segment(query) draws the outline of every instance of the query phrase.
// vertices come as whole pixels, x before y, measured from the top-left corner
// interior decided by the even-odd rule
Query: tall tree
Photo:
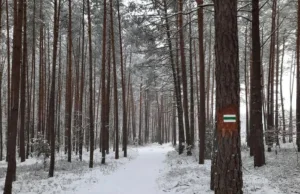
[[[274,82],[275,52],[275,33],[276,25],[275,20],[276,22],[276,16],[277,0],[273,0],[272,9],[272,16],[271,33],[272,31],[271,38],[270,48],[269,65],[269,69],[268,88],[268,108],[267,110],[268,114],[267,123],[268,127],[266,135],[266,143],[268,146],[268,152],[270,152],[272,148],[273,144],[274,128]]]
[[[198,25],[199,45],[199,49],[200,75],[200,83],[199,81],[200,89],[200,101],[199,119],[199,135],[200,139],[199,158],[199,164],[204,164],[205,141],[205,129],[206,125],[205,120],[205,73],[204,54],[203,33],[203,9],[202,4],[203,6],[203,0],[197,0],[198,7],[197,11],[198,15]]]
[[[53,29],[54,37],[53,42],[52,69],[51,88],[50,93],[49,106],[48,111],[49,109],[48,120],[48,127],[47,127],[50,133],[50,138],[51,144],[50,142],[51,148],[51,155],[49,173],[48,177],[52,177],[54,176],[55,156],[55,110],[55,96],[56,86],[55,88],[56,82],[56,68],[58,44],[59,28],[60,10],[61,0],[55,0],[54,3],[54,31]]]
[[[215,32],[216,42],[215,46],[216,66],[216,104],[217,124],[216,142],[217,140],[216,166],[214,174],[214,186],[215,194],[243,194],[242,187],[242,170],[240,144],[240,123],[239,119],[240,115],[239,110],[240,97],[239,74],[238,32],[237,25],[237,0],[214,0],[215,26]]]
[[[121,76],[122,94],[123,113],[123,141],[124,157],[127,157],[127,144],[128,140],[127,131],[127,120],[126,101],[126,97],[125,81],[124,66],[123,57],[122,32],[121,24],[120,5],[120,0],[118,0],[117,8],[118,14],[118,18],[119,36],[120,51],[121,67]]]
[[[2,112],[2,91],[3,75],[4,65],[2,64],[0,68],[1,68],[0,71],[0,97],[1,95],[0,102],[0,161],[2,161],[3,157],[3,128],[2,123],[3,125]],[[4,1],[0,0],[0,31],[2,31],[2,16],[3,6],[3,2]],[[0,40],[2,40],[1,38]]]
[[[296,81],[297,84],[296,87],[296,126],[297,133],[296,137],[296,141],[298,149],[298,152],[300,152],[300,0],[298,0],[298,8],[297,17],[298,15],[297,22],[298,27],[297,31],[297,35],[296,54]]]
[[[251,101],[250,108],[250,127],[252,137],[250,138],[252,142],[251,141],[251,146],[253,146],[254,161],[254,165],[259,167],[265,164],[264,146],[263,137],[262,113],[262,96],[261,73],[261,68],[260,47],[261,49],[260,40],[259,15],[259,0],[252,0],[252,57],[251,80],[251,87],[250,98],[251,96],[250,103]]]
[[[190,136],[191,146],[194,147],[194,142],[195,128],[195,124],[194,103],[194,80],[193,73],[194,75],[193,66],[193,53],[192,28],[192,17],[190,12],[189,17],[189,61],[190,65],[189,63],[190,85],[190,124]],[[192,6],[190,0],[190,11]]]
[[[23,34],[23,50],[22,55],[23,53],[21,68],[21,85],[20,90],[21,94],[20,99],[20,130],[19,128],[20,154],[21,162],[24,162],[26,158],[25,149],[25,128],[26,124],[25,118],[26,98],[26,84],[27,78],[26,80],[27,64],[28,60],[27,59],[27,4],[26,0],[24,0],[23,16],[24,18],[23,25],[23,29],[24,33]]]
[[[179,73],[180,72],[176,71],[176,66],[174,58],[172,41],[171,40],[170,26],[169,22],[168,11],[166,0],[163,0],[164,10],[164,15],[166,22],[166,32],[168,44],[169,53],[170,57],[170,61],[172,70],[172,74],[174,83],[175,95],[178,118],[179,141],[179,153],[180,155],[183,151],[184,135],[183,115],[182,105],[181,94],[181,89],[179,77]],[[176,135],[176,130],[175,132],[175,137]]]
[[[91,18],[90,2],[91,1],[87,0],[88,14],[88,30],[89,48],[89,115],[90,123],[89,121],[90,141],[90,158],[89,167],[92,168],[93,168],[93,161],[94,143],[94,126],[93,103],[93,64],[92,59],[93,61],[92,54],[92,45]]]
[[[282,118],[282,130],[283,138],[282,136],[283,143],[286,143],[286,122],[285,117],[286,119],[285,114],[284,102],[283,93],[283,76],[284,70],[283,72],[284,60],[285,50],[286,44],[285,46],[286,37],[283,37],[283,44],[281,60],[281,66],[280,64],[281,68],[280,81],[280,96],[281,102]]]
[[[103,9],[104,11],[103,20],[102,47],[102,55],[101,74],[101,93],[102,91],[101,100],[101,145],[102,159],[101,163],[104,164],[105,162],[105,141],[104,143],[105,137],[105,132],[106,128],[105,124],[106,120],[105,119],[107,113],[107,109],[106,111],[108,105],[106,103],[106,78],[105,74],[106,70],[106,33],[107,13],[107,2],[108,1],[104,0]]]
[[[68,158],[68,162],[71,162],[71,155],[72,151],[71,146],[72,148],[71,141],[71,130],[72,110],[72,1],[68,0],[69,3],[68,8],[68,56],[68,63],[66,81],[66,106],[65,123],[65,127],[67,139],[68,140],[64,143],[67,144]]]
[[[9,15],[8,6],[9,8],[8,0],[6,0],[6,26],[7,44],[7,80],[7,133],[6,133],[8,138],[9,135],[9,125],[11,100],[10,94],[11,92],[11,71],[10,54],[10,34],[9,19]],[[7,154],[8,152],[8,140],[7,138],[6,146],[7,144],[6,148]],[[8,157],[6,157],[6,161],[8,161]]]
[[[114,31],[114,25],[113,4],[113,0],[110,0],[110,13],[111,31],[111,44],[112,48],[113,66],[113,72],[114,98],[114,128],[116,139],[115,138],[116,144],[115,159],[118,159],[119,157],[119,127],[118,108],[118,96],[117,79],[116,60],[115,44]]]
[[[184,118],[186,134],[187,150],[187,155],[192,155],[190,145],[191,147],[191,140],[190,133],[189,120],[188,103],[187,84],[186,62],[185,51],[184,35],[183,30],[183,0],[178,0],[179,10],[178,18],[179,36],[180,52],[181,66],[181,70],[183,89],[183,106]]]
[[[81,162],[82,160],[82,155],[84,139],[83,128],[83,105],[84,87],[85,69],[85,29],[85,17],[84,19],[85,11],[85,0],[83,0],[82,20],[82,52],[81,70],[80,89],[80,97],[79,113],[79,120],[78,124],[80,128],[79,131],[79,158]]]
[[[16,177],[16,144],[17,128],[19,109],[19,103],[20,73],[21,64],[22,38],[23,14],[23,0],[15,0],[14,3],[14,15],[13,13],[14,18],[13,39],[13,43],[12,74],[11,97],[11,104],[10,115],[8,126],[8,131],[9,131],[7,139],[8,143],[8,151],[7,155],[8,163],[4,189],[4,194],[12,194],[12,183]]]

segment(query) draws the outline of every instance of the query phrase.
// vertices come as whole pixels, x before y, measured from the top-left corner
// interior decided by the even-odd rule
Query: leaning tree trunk
[[[214,185],[215,194],[243,194],[242,187],[243,183],[242,176],[242,167],[240,145],[240,123],[239,119],[240,115],[239,108],[240,99],[239,66],[238,40],[237,17],[237,0],[214,0],[215,10],[215,24],[216,42],[215,46],[216,58],[216,96],[217,132],[216,136],[217,144],[216,162]]]

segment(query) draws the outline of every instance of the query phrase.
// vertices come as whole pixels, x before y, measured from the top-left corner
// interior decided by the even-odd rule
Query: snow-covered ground
[[[23,164],[18,163],[17,174],[18,179],[13,186],[13,192],[20,194],[33,194],[37,193],[54,194],[83,194],[87,193],[120,194],[161,194],[165,193],[172,194],[205,194],[213,193],[210,189],[210,161],[206,160],[204,165],[198,165],[197,150],[194,150],[193,156],[179,155],[170,144],[161,145],[154,144],[143,147],[130,147],[127,159],[122,157],[115,161],[113,152],[107,156],[107,165],[100,165],[100,154],[98,149],[95,153],[95,166],[92,170],[88,168],[88,152],[84,152],[84,162],[78,161],[75,155],[72,163],[67,163],[64,155],[59,155],[54,178],[48,178],[47,166],[45,171],[42,162],[35,159],[29,159]],[[274,152],[266,154],[267,165],[260,168],[253,168],[253,158],[249,157],[247,149],[243,149],[242,157],[243,161],[244,194],[279,194],[300,193],[300,168],[297,153],[292,142],[277,148],[277,154]],[[6,167],[6,162],[0,162],[0,193],[2,193],[4,182]]]
[[[44,170],[43,161],[31,158],[22,163],[17,162],[17,181],[13,183],[13,193],[18,194],[56,194],[75,193],[75,190],[83,185],[86,187],[92,185],[100,184],[97,179],[100,175],[104,177],[109,175],[120,169],[121,167],[137,158],[138,154],[138,150],[134,147],[130,147],[128,150],[128,158],[124,158],[122,153],[120,153],[120,160],[114,160],[114,152],[111,152],[106,159],[107,165],[101,165],[101,154],[98,149],[94,153],[94,168],[92,169],[88,168],[89,164],[89,152],[83,152],[83,161],[79,161],[77,156],[73,154],[72,163],[68,163],[65,155],[61,154],[56,156],[55,176],[52,178],[48,178],[49,160]],[[6,172],[6,162],[2,161],[0,164],[0,193],[3,193],[4,184]]]

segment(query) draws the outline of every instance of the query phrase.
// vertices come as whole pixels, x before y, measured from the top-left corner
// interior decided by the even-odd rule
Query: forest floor
[[[122,157],[122,152],[119,160],[115,160],[113,152],[107,156],[107,165],[101,165],[100,162],[101,157],[98,149],[95,152],[95,166],[92,170],[88,168],[89,153],[85,151],[82,163],[78,160],[78,156],[74,156],[71,163],[66,162],[66,157],[62,154],[57,156],[55,176],[52,178],[48,178],[48,170],[49,160],[44,170],[44,165],[42,160],[34,159],[30,159],[23,163],[18,162],[17,173],[17,180],[13,186],[13,193],[24,194],[35,194],[39,193],[48,194],[83,194],[87,193],[120,194],[161,194],[165,193],[174,194],[207,194],[213,193],[210,189],[210,160],[206,160],[204,165],[198,165],[197,150],[194,150],[193,156],[179,155],[170,144],[161,145],[153,144],[142,147],[130,147],[127,158]],[[253,158],[248,156],[250,154],[244,145],[242,151],[244,188],[243,189],[245,194],[287,194],[300,193],[300,159],[296,152],[294,144],[288,143],[276,148],[277,152],[266,153],[266,159],[267,165],[259,168],[253,168]],[[6,162],[0,162],[0,193],[2,193],[6,171]]]

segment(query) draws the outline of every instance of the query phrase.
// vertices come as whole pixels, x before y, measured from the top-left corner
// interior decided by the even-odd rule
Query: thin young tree
[[[217,145],[215,145],[218,151],[216,154],[216,161],[214,175],[214,186],[215,194],[242,194],[242,184],[243,186],[240,141],[240,124],[239,119],[240,115],[239,111],[240,97],[239,66],[238,40],[237,17],[237,0],[214,0],[215,26],[215,32],[216,42],[215,46],[216,66],[216,112],[217,116],[216,131],[216,139]]]

